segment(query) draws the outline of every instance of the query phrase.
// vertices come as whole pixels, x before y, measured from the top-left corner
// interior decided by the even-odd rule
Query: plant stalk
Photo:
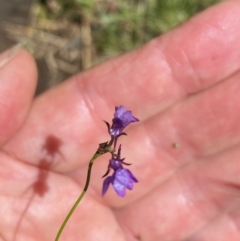
[[[88,170],[86,182],[84,188],[82,192],[74,204],[66,217],[63,222],[56,236],[55,241],[58,241],[68,221],[78,205],[83,198],[88,188],[90,180],[91,174],[92,166],[95,160],[100,156],[108,152],[112,152],[115,150],[111,150],[111,146],[112,144],[108,145],[110,144],[106,142],[107,143],[102,143],[100,144],[98,149],[90,161],[88,166]]]

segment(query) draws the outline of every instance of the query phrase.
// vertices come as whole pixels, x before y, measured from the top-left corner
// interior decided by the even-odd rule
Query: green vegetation
[[[101,56],[112,56],[136,48],[149,40],[167,31],[173,27],[183,22],[198,12],[219,1],[220,0],[59,0],[57,3],[58,6],[47,14],[48,18],[65,18],[69,21],[79,24],[85,24],[90,27],[91,43],[94,47],[96,55]],[[47,0],[42,2],[48,2]]]

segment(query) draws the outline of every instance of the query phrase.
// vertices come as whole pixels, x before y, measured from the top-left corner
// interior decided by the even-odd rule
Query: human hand
[[[2,240],[35,240],[48,241],[53,240],[63,220],[84,186],[88,163],[98,144],[109,139],[103,120],[111,121],[114,106],[123,105],[142,121],[127,128],[128,137],[120,137],[123,148],[122,156],[126,158],[126,162],[133,163],[131,170],[139,181],[132,192],[128,191],[125,198],[119,198],[111,187],[105,197],[101,197],[101,176],[105,173],[110,156],[106,154],[94,163],[89,190],[64,229],[60,240],[79,240],[94,241],[99,240],[132,241],[136,240],[149,241],[164,240],[179,241],[183,240],[200,241],[232,241],[240,239],[239,220],[240,151],[239,146],[240,92],[240,34],[238,30],[240,22],[240,1],[227,1],[202,13],[178,28],[156,39],[139,49],[110,61],[72,78],[35,99],[27,119],[25,119],[32,97],[36,79],[36,71],[32,59],[23,51],[0,70],[1,107],[1,142],[2,146],[0,176],[1,209],[0,233]]]

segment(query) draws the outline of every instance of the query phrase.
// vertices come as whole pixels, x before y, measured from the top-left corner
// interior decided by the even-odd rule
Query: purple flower
[[[116,136],[120,135],[125,127],[130,124],[130,123],[140,121],[135,117],[133,116],[131,111],[126,110],[123,106],[118,106],[120,107],[115,107],[115,111],[113,120],[112,121],[112,125],[109,130],[110,135],[112,136]]]
[[[123,161],[125,160],[120,158],[121,149],[121,145],[120,144],[118,151],[117,157],[110,159],[107,172],[103,177],[107,176],[110,171],[111,168],[115,172],[113,172],[112,176],[108,176],[104,181],[103,183],[102,194],[103,195],[107,192],[108,188],[111,183],[116,192],[120,197],[124,197],[126,193],[126,188],[130,190],[134,189],[133,188],[133,183],[138,181],[134,175],[127,169],[124,168],[123,165],[131,165]]]

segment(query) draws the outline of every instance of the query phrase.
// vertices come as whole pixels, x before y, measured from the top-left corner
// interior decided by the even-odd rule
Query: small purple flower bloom
[[[139,121],[137,118],[132,115],[132,111],[130,111],[126,110],[123,106],[118,106],[120,107],[115,107],[115,110],[114,117],[112,121],[112,125],[109,131],[112,136],[116,136],[120,135],[125,127],[130,124],[130,123]]]
[[[109,176],[104,180],[103,184],[102,193],[103,196],[107,191],[108,189],[110,184],[112,184],[116,192],[120,197],[124,197],[126,193],[126,188],[130,190],[134,189],[133,188],[133,183],[138,181],[134,175],[127,169],[123,168],[123,164],[127,165],[131,165],[126,163],[123,161],[125,160],[120,158],[121,146],[120,144],[118,151],[117,157],[115,158],[110,159],[107,172],[104,176],[108,175],[109,171],[110,173],[110,168],[114,170],[113,176]]]

